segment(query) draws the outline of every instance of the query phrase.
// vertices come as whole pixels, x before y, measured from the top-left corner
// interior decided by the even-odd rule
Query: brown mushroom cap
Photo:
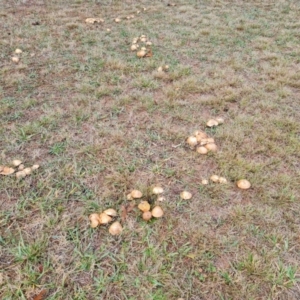
[[[158,218],[162,217],[164,213],[161,207],[159,206],[155,206],[152,210],[152,215],[153,217]]]
[[[192,136],[188,137],[188,138],[186,142],[192,147],[196,146],[198,142],[196,137],[195,136]]]
[[[180,197],[184,200],[188,200],[192,198],[192,194],[190,192],[186,191],[182,191],[180,194]]]
[[[147,211],[142,214],[142,218],[146,221],[149,221],[152,217],[152,213],[149,211]]]
[[[246,179],[242,179],[238,181],[237,182],[237,186],[241,189],[249,189],[251,187],[251,183],[247,180]]]
[[[112,235],[117,235],[121,234],[123,229],[121,225],[117,220],[116,222],[112,223],[110,227],[109,228],[109,233]]]
[[[149,211],[150,211],[150,204],[146,201],[141,201],[139,205],[138,206],[139,209],[144,212]]]
[[[99,215],[96,213],[92,213],[89,217],[90,223],[91,221],[90,225],[93,229],[94,228],[98,226],[99,224],[100,219],[99,221]]]
[[[206,147],[202,146],[199,147],[198,146],[196,151],[200,154],[207,154],[208,153],[208,149]]]
[[[213,119],[211,119],[206,123],[207,127],[213,127],[218,125],[219,124],[217,120]]]
[[[132,198],[137,199],[142,197],[143,195],[141,191],[137,190],[134,190],[130,193]]]
[[[99,216],[99,223],[102,224],[107,224],[112,221],[112,217],[108,215],[105,213],[100,213]]]
[[[217,145],[214,143],[209,143],[205,145],[205,148],[209,151],[216,152],[218,149]]]
[[[13,174],[15,170],[12,168],[4,166],[1,171],[0,174],[3,175],[8,175]]]
[[[219,177],[219,183],[224,184],[228,183],[227,182],[227,179],[224,177]]]
[[[17,167],[23,162],[20,160],[13,160],[13,164],[16,168]]]
[[[210,178],[211,181],[216,183],[219,182],[219,176],[217,175],[212,175]]]
[[[117,215],[117,211],[111,208],[107,209],[102,213],[104,213],[109,216],[114,217],[118,216]]]

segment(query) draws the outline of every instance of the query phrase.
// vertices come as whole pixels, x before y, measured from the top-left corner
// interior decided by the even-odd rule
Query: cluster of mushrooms
[[[23,51],[21,49],[17,48],[16,50],[15,48],[14,54],[15,52],[14,56],[11,57],[11,60],[15,63],[19,63],[20,59],[20,55]]]
[[[205,155],[206,154],[210,151],[215,153],[218,149],[214,139],[209,137],[206,133],[200,130],[196,130],[193,135],[188,137],[186,141],[187,143],[192,149],[196,148],[197,153]],[[215,119],[210,119],[206,124],[206,126],[211,128],[212,127],[217,126],[224,123],[224,119],[220,117]]]
[[[143,211],[142,212],[142,216],[143,220],[148,221],[153,217],[156,218],[160,218],[162,217],[164,213],[160,205],[155,205],[151,211],[151,206],[149,202],[146,200],[142,200],[138,205],[139,210]],[[152,190],[152,194],[157,196],[157,201],[163,201],[166,199],[160,195],[164,192],[163,188],[159,186],[155,186]],[[143,196],[142,192],[138,190],[134,190],[132,191],[127,196],[127,200],[131,201],[137,199],[141,199]]]
[[[95,213],[93,213],[89,216],[90,224],[91,228],[95,228],[99,225],[104,225],[108,224],[113,221],[113,218],[117,217],[117,213],[115,209],[109,208],[99,214]],[[110,225],[109,229],[109,233],[112,235],[120,235],[123,229],[122,226],[119,221],[115,221]]]
[[[2,175],[6,176],[15,173],[17,179],[20,179],[26,177],[26,176],[31,174],[32,172],[33,171],[39,168],[39,165],[37,164],[32,165],[34,166],[29,167],[25,167],[21,160],[17,160],[17,159],[12,161],[12,165],[18,169],[16,170],[15,168],[6,166],[0,166],[0,175]]]
[[[137,51],[136,53],[137,57],[141,58],[149,56],[149,54],[151,51],[152,50],[148,47],[152,45],[152,42],[147,39],[146,35],[141,35],[140,37],[136,37],[132,40],[132,44],[130,48],[132,52],[133,51]],[[139,42],[144,44],[145,45],[140,48]]]

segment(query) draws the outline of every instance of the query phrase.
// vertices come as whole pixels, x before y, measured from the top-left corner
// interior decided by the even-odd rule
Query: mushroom
[[[180,197],[184,200],[188,200],[192,198],[192,194],[190,192],[186,191],[182,191],[180,194]]]
[[[16,178],[19,179],[26,177],[27,174],[23,171],[19,171],[17,172],[16,173]]]
[[[208,153],[208,149],[205,147],[201,146],[196,148],[198,149],[196,151],[200,154],[207,154]]]
[[[142,197],[143,195],[141,191],[137,190],[133,190],[130,194],[132,198],[137,199]]]
[[[90,224],[91,228],[94,228],[98,226],[99,224],[99,215],[97,213],[93,213],[89,216]]]
[[[32,169],[30,168],[26,168],[22,171],[25,172],[26,175],[30,175],[32,171]]]
[[[105,213],[100,213],[99,216],[99,223],[102,224],[107,224],[112,221],[112,217],[108,215]]]
[[[17,167],[23,162],[20,160],[13,160],[13,162],[12,162],[15,167]]]
[[[12,168],[4,166],[3,169],[2,169],[0,174],[3,175],[8,175],[13,174],[15,170]]]
[[[18,48],[15,50],[16,55],[17,54],[21,54],[22,52],[22,50]]]
[[[20,57],[14,56],[10,59],[15,63],[18,63],[20,59],[18,58]]]
[[[251,187],[251,183],[247,180],[246,179],[242,179],[237,181],[237,186],[241,189],[249,189]]]
[[[152,42],[151,41],[147,41],[146,44],[147,46],[151,46],[152,44]]]
[[[147,54],[146,50],[142,50],[141,48],[141,50],[137,52],[137,57],[141,58],[145,56]]]
[[[210,151],[215,152],[218,150],[217,145],[214,143],[209,143],[205,145],[205,148]]]
[[[159,206],[155,206],[152,210],[152,215],[153,217],[158,218],[162,217],[164,213],[161,207]]]
[[[207,138],[207,134],[201,131],[195,131],[194,134],[198,142],[202,142],[200,141]]]
[[[117,18],[114,20],[116,23],[120,23],[121,21],[121,19],[119,18]]]
[[[121,222],[115,221],[117,222],[112,223],[110,227],[109,228],[109,233],[112,235],[117,235],[121,234],[121,233],[123,229],[120,223]]]
[[[192,136],[188,137],[188,138],[186,142],[191,146],[189,147],[193,147],[196,146],[198,142],[197,141],[196,137]]]
[[[212,175],[210,178],[211,181],[215,183],[219,182],[219,176],[217,175]]]
[[[130,192],[129,194],[127,194],[126,198],[128,198],[126,199],[130,201],[133,200],[133,198]]]
[[[32,166],[31,169],[34,170],[38,169],[40,167],[38,166],[40,165],[36,164]]]
[[[139,209],[144,212],[149,211],[150,211],[150,204],[146,201],[141,201],[141,202],[138,206]]]
[[[213,127],[218,125],[219,124],[217,120],[213,119],[211,119],[206,123],[207,127]]]
[[[152,217],[152,213],[149,211],[147,211],[142,214],[142,218],[146,221],[149,221]]]
[[[104,213],[109,216],[114,217],[118,216],[117,215],[117,214],[116,210],[115,210],[111,208],[107,209],[102,213]]]
[[[221,117],[219,117],[215,119],[218,123],[219,124],[223,124],[224,123],[224,119]]]
[[[167,199],[163,196],[159,196],[157,199],[157,201],[158,201],[162,202],[166,200]]]
[[[152,193],[157,195],[163,193],[164,192],[163,188],[159,186],[155,186],[152,190]]]
[[[163,72],[163,68],[161,66],[156,70],[159,72]]]
[[[134,51],[138,49],[138,45],[137,44],[133,44],[132,46],[131,44],[131,51]]]
[[[208,185],[209,183],[210,182],[206,179],[204,179],[200,182],[204,185]]]
[[[224,184],[228,183],[227,182],[227,179],[224,177],[219,177],[219,183]]]

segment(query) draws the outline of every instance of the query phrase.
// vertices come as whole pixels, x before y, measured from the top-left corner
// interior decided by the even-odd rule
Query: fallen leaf
[[[8,175],[13,174],[15,170],[12,168],[4,166],[0,174],[3,175]]]
[[[33,300],[44,300],[47,292],[45,289],[43,290],[33,297]]]
[[[152,57],[153,55],[152,49],[149,49],[149,50],[145,56],[143,57]]]

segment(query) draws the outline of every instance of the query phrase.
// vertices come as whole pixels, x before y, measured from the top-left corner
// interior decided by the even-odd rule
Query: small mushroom
[[[13,160],[13,162],[12,162],[15,167],[17,167],[23,162],[20,160]]]
[[[196,151],[200,154],[207,154],[208,153],[208,149],[206,147],[202,146],[199,147],[198,146]]]
[[[3,175],[9,175],[14,173],[16,171],[12,168],[4,166],[3,169],[2,169],[0,174]]]
[[[91,228],[94,228],[98,226],[99,224],[99,215],[97,213],[93,213],[89,216],[90,224]]]
[[[19,171],[17,172],[16,173],[16,178],[19,179],[26,177],[27,174],[23,171]]]
[[[215,183],[219,182],[219,176],[217,175],[212,175],[210,178],[211,181]]]
[[[186,191],[182,191],[180,194],[180,197],[184,200],[188,200],[192,198],[192,194],[190,192]]]
[[[137,190],[133,190],[131,193],[131,197],[135,199],[138,199],[142,197],[143,195],[141,191]]]
[[[218,149],[217,145],[214,143],[209,143],[205,145],[205,148],[209,151],[216,152]]]
[[[34,165],[30,168],[33,170],[39,169],[37,168],[41,167],[37,164]]]
[[[217,121],[219,125],[224,123],[224,119],[222,117],[218,117],[217,119],[216,117],[216,121]]]
[[[142,218],[146,221],[149,221],[152,217],[152,213],[149,211],[147,211],[142,214]]]
[[[141,201],[141,202],[138,206],[139,209],[144,212],[149,211],[150,211],[150,204],[146,201]]]
[[[198,142],[202,142],[200,141],[207,138],[207,134],[205,132],[199,131],[195,131],[194,134]]]
[[[146,50],[142,50],[141,48],[141,50],[137,52],[137,57],[141,58],[145,56],[147,54]]]
[[[208,185],[209,183],[210,182],[206,179],[204,179],[200,182],[204,185]]]
[[[19,172],[20,171],[24,170],[25,167],[24,164],[20,164],[18,168]]]
[[[145,42],[143,43],[147,42],[147,38],[146,37],[142,37],[140,38],[141,42]]]
[[[161,66],[156,70],[159,72],[163,72],[163,68]]]
[[[151,46],[152,44],[152,42],[151,41],[147,41],[146,44],[147,46]]]
[[[163,193],[164,192],[163,188],[159,186],[155,186],[152,190],[152,193],[157,195]]]
[[[14,56],[10,59],[15,63],[18,63],[20,59],[18,58],[20,57]]]
[[[192,136],[188,137],[188,138],[186,142],[191,146],[189,147],[193,147],[196,146],[198,142],[197,141],[196,137]]]
[[[224,184],[228,183],[227,182],[227,179],[224,177],[219,177],[219,183]]]
[[[207,127],[213,127],[218,125],[219,124],[217,120],[213,119],[211,119],[206,123]]]
[[[247,180],[246,179],[242,179],[238,181],[237,182],[237,186],[241,189],[249,189],[251,187],[251,183]]]
[[[159,206],[155,206],[152,210],[152,215],[153,217],[158,218],[162,217],[164,213],[161,207]]]
[[[26,173],[26,175],[30,175],[32,171],[32,169],[30,168],[26,168],[22,171]]]
[[[121,222],[115,221],[117,222],[112,223],[110,227],[109,228],[109,233],[112,235],[117,235],[121,234],[123,229],[120,223]]]
[[[112,217],[108,215],[105,213],[100,213],[99,216],[99,223],[102,224],[107,224],[112,221]]]
[[[134,200],[130,192],[129,194],[127,194],[126,198],[128,199],[126,200],[132,201],[130,200]]]
[[[111,208],[107,209],[102,213],[104,213],[109,216],[114,217],[118,216],[117,215],[117,214],[116,210],[115,210]]]
[[[134,51],[138,49],[138,45],[137,44],[133,44],[132,46],[131,44],[131,51]]]
[[[16,49],[15,50],[16,55],[17,54],[21,54],[22,52],[22,50],[18,48]]]
[[[166,200],[167,199],[163,196],[159,196],[157,199],[157,201],[158,201],[162,202]]]
[[[116,23],[120,23],[121,21],[121,19],[119,18],[117,18],[114,20]]]

